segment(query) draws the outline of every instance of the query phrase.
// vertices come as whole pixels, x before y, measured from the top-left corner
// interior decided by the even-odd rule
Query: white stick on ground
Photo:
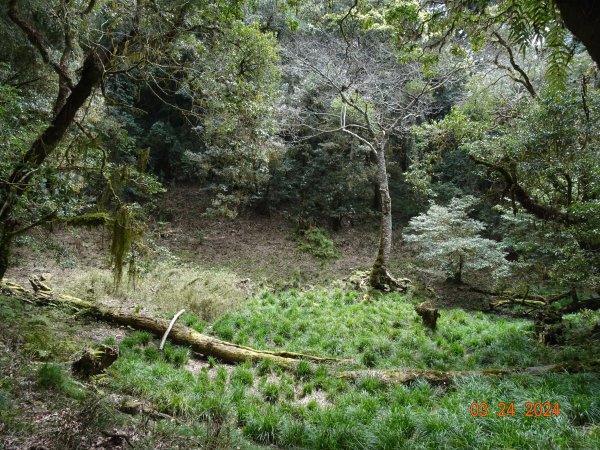
[[[170,323],[169,326],[163,336],[159,347],[160,350],[163,350],[164,345],[169,334],[172,328],[177,320],[185,311],[185,309],[181,309],[173,318]]]

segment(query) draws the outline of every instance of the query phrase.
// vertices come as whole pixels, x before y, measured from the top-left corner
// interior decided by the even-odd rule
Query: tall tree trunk
[[[10,237],[6,237],[0,229],[0,280],[3,279],[8,269],[9,261],[10,248],[12,239]]]
[[[394,285],[395,281],[388,272],[387,267],[388,267],[392,244],[392,222],[391,199],[389,191],[388,178],[385,155],[386,140],[379,145],[377,156],[378,180],[381,208],[381,222],[379,248],[376,260],[372,268],[370,276],[370,285],[378,289],[383,289]]]

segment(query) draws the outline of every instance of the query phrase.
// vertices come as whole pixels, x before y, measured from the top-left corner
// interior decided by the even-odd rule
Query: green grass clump
[[[236,367],[231,376],[231,382],[235,384],[239,384],[245,386],[252,386],[254,379],[253,371],[242,365],[237,367]]]
[[[182,367],[189,361],[190,352],[189,348],[178,346],[173,346],[170,342],[166,342],[163,348],[163,353],[165,361],[177,367]]]
[[[312,365],[307,361],[303,360],[299,361],[296,367],[295,372],[296,377],[301,380],[307,380],[311,378],[313,374],[313,369]]]
[[[46,363],[37,371],[37,381],[38,385],[44,388],[62,391],[70,397],[77,399],[83,399],[86,395],[84,391],[76,386],[75,382],[67,375],[63,367],[57,364],[52,364]]]
[[[339,256],[336,250],[334,241],[331,239],[326,231],[317,227],[312,227],[307,230],[298,231],[297,244],[299,250],[310,254],[315,257],[324,261],[335,259]]]

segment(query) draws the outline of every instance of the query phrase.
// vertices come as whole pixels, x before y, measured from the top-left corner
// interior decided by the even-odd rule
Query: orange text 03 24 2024
[[[486,402],[472,402],[469,406],[469,412],[472,417],[487,417],[491,415],[495,415],[499,417],[506,417],[518,415],[522,415],[526,417],[551,417],[560,415],[560,404],[557,402],[526,402],[522,404],[522,408],[515,407],[515,402],[499,402],[496,404],[489,404]]]

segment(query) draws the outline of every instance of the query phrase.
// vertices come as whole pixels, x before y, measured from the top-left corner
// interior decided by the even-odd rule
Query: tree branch
[[[516,63],[513,52],[511,48],[498,32],[494,32],[493,34],[496,38],[498,43],[504,48],[505,48],[508,54],[510,63],[512,67],[515,71],[519,73],[520,77],[521,78],[510,75],[513,80],[522,84],[527,90],[533,98],[537,98],[537,93],[525,71]],[[498,67],[511,71],[508,67],[501,65],[496,58],[496,64]]]
[[[73,89],[73,82],[67,73],[61,65],[50,58],[48,48],[46,47],[45,40],[41,32],[34,27],[21,16],[18,7],[18,0],[10,0],[8,15],[12,22],[20,28],[25,34],[32,45],[37,49],[45,63],[51,66],[61,79],[62,81],[66,83],[69,89]]]
[[[573,223],[573,220],[568,214],[564,213],[557,209],[548,206],[542,205],[537,202],[522,188],[514,177],[510,174],[508,170],[501,166],[480,159],[469,153],[469,158],[475,163],[492,169],[501,174],[504,179],[508,189],[511,193],[514,199],[518,201],[526,211],[538,218],[544,220],[550,220],[567,224]]]

